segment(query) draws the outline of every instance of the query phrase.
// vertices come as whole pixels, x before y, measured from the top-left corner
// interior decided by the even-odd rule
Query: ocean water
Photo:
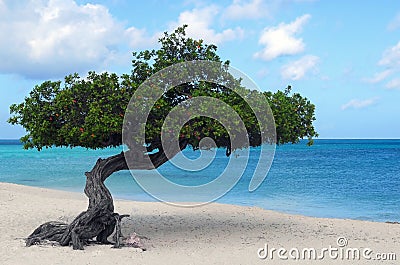
[[[400,221],[400,140],[329,140],[317,139],[312,147],[308,147],[304,141],[294,145],[290,144],[277,147],[275,157],[268,175],[260,187],[254,192],[248,192],[248,185],[257,162],[258,148],[252,148],[247,168],[243,176],[233,189],[216,202],[259,207],[284,212],[318,217],[343,218],[378,221]],[[103,150],[88,150],[81,148],[50,148],[39,152],[35,150],[23,150],[18,141],[0,140],[0,182],[5,182],[72,191],[82,192],[85,184],[85,171],[89,171],[99,157],[106,157],[121,152],[122,148],[111,148]],[[158,169],[166,178],[183,185],[200,185],[215,178],[224,170],[228,161],[223,150],[216,150],[215,159],[208,167],[198,172],[186,171],[180,169],[168,162]],[[142,190],[128,171],[116,173],[107,179],[106,183],[115,198],[146,201],[154,201],[155,199]],[[183,152],[188,157],[197,158],[200,153],[187,149]],[[134,174],[151,175],[149,171],[135,171]]]

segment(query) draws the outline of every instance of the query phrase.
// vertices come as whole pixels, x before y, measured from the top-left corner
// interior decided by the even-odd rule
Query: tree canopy
[[[185,34],[185,25],[170,33],[165,32],[163,37],[159,39],[160,48],[156,50],[145,50],[133,53],[131,74],[99,73],[92,71],[85,77],[80,77],[77,73],[66,76],[63,81],[46,81],[34,88],[21,104],[14,104],[10,107],[11,115],[9,123],[22,125],[27,133],[21,139],[25,148],[35,148],[40,150],[44,147],[60,146],[71,147],[79,146],[93,149],[120,146],[122,142],[122,127],[126,108],[132,96],[140,85],[153,74],[176,63],[195,60],[207,60],[221,63],[221,65],[229,65],[229,61],[223,62],[217,54],[217,46],[189,38]],[[243,120],[249,135],[251,147],[262,144],[256,124],[254,114],[244,100],[234,92],[220,85],[201,82],[182,84],[167,92],[154,104],[146,124],[146,143],[149,152],[160,147],[161,127],[166,116],[172,108],[193,97],[210,96],[222,100],[231,106]],[[292,93],[290,85],[283,91],[262,93],[271,107],[275,121],[278,144],[296,143],[303,138],[309,138],[309,145],[317,134],[313,126],[315,106],[306,98],[297,93]],[[207,136],[213,138],[218,147],[230,148],[228,135],[225,129],[218,121],[205,117],[196,117],[185,124],[180,131],[180,138],[185,140],[185,144],[197,149],[200,139]]]

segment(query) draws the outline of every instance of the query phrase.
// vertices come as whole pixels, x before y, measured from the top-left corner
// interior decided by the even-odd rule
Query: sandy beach
[[[87,207],[87,200],[83,194],[44,189],[5,183],[0,183],[0,222],[1,227],[0,264],[185,264],[400,264],[400,225],[374,222],[306,217],[269,211],[254,207],[246,207],[214,203],[202,207],[190,208],[180,208],[160,203],[149,202],[115,201],[116,212],[132,216],[123,220],[122,227],[124,235],[136,233],[149,239],[143,241],[148,251],[131,248],[114,249],[110,246],[98,245],[86,246],[84,251],[75,251],[68,247],[45,245],[25,247],[24,239],[40,224],[52,220],[70,222],[73,218]],[[305,259],[299,254],[299,260],[293,260],[297,253],[303,253],[305,248],[315,248],[318,260]],[[341,255],[340,253],[350,253],[349,248],[359,251],[361,256],[355,260],[347,258],[348,254]],[[277,250],[271,253],[271,249],[280,249],[281,258]],[[377,260],[378,257],[397,260]]]

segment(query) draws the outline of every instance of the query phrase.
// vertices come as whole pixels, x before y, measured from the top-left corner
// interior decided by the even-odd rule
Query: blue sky
[[[295,91],[309,98],[316,106],[316,126],[321,138],[400,138],[400,24],[400,0],[365,1],[281,0],[176,1],[82,0],[36,0],[26,1],[0,0],[0,139],[13,139],[21,137],[25,131],[20,127],[8,125],[6,121],[9,116],[9,104],[21,102],[34,86],[46,80],[58,80],[75,71],[84,76],[89,70],[130,73],[131,52],[143,49],[157,48],[157,38],[165,31],[171,31],[181,24],[189,24],[188,33],[191,37],[203,39],[218,46],[220,57],[231,60],[231,65],[245,73],[255,81],[262,90],[275,90],[291,85]]]

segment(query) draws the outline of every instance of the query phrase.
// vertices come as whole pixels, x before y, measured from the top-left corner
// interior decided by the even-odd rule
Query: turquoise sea
[[[256,161],[257,148],[252,149],[248,167],[243,177],[233,189],[216,202],[259,207],[290,213],[321,217],[345,218],[378,221],[400,221],[400,140],[329,140],[317,139],[312,147],[308,147],[304,141],[294,145],[290,144],[277,147],[274,161],[268,174],[262,185],[254,192],[248,192],[248,186]],[[82,192],[85,184],[84,172],[91,169],[98,157],[105,157],[119,153],[123,149],[88,150],[81,148],[56,148],[46,149],[39,152],[35,150],[24,150],[17,140],[0,140],[0,182],[5,182],[72,191]],[[214,178],[222,171],[227,162],[224,150],[217,150],[215,160],[208,168],[198,172],[187,172],[176,168],[169,162],[158,168],[163,175],[180,184],[198,185]],[[106,182],[114,197],[123,199],[149,201],[156,200],[144,192],[135,182],[130,173],[127,171],[115,173]],[[188,157],[196,157],[199,153],[187,148],[184,152]]]

